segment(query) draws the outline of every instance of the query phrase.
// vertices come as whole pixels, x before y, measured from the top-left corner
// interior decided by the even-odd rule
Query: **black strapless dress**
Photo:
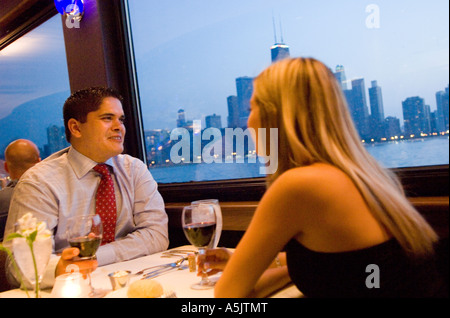
[[[388,297],[438,297],[442,286],[442,281],[433,258],[420,261],[413,261],[406,256],[396,240],[390,240],[379,245],[354,251],[334,253],[318,252],[308,249],[295,240],[291,240],[286,247],[288,268],[291,279],[300,291],[307,297],[335,298],[348,297]]]

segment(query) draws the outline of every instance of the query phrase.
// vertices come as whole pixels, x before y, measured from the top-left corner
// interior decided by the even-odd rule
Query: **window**
[[[204,0],[163,2],[150,0],[117,0],[113,6],[101,2],[95,9],[101,17],[101,27],[95,26],[94,32],[103,32],[103,24],[109,38],[103,38],[103,53],[114,48],[113,57],[135,56],[139,89],[138,102],[134,91],[126,92],[126,106],[132,111],[127,120],[128,151],[139,157],[146,151],[149,166],[167,202],[212,197],[225,201],[258,200],[264,192],[264,178],[253,178],[261,176],[259,159],[252,157],[252,145],[245,134],[242,147],[230,152],[235,164],[215,163],[183,163],[165,162],[170,154],[166,142],[179,123],[182,129],[192,121],[201,137],[207,137],[204,130],[210,126],[210,140],[199,139],[201,151],[217,133],[224,139],[226,129],[245,124],[245,100],[249,93],[248,82],[275,59],[285,56],[313,56],[325,62],[342,81],[354,118],[358,117],[358,93],[365,96],[366,111],[361,107],[365,125],[377,133],[382,126],[395,139],[378,140],[379,136],[364,136],[361,128],[362,139],[370,152],[379,160],[399,174],[411,195],[448,195],[448,2],[437,0],[427,4],[417,1],[377,1],[375,6],[347,0],[338,3],[261,0],[231,1]],[[61,92],[60,106],[69,93],[69,88],[60,18],[51,0],[34,2],[36,13],[13,21],[8,35],[0,34],[0,161],[5,147],[5,118],[11,114],[7,109],[37,98]],[[49,40],[48,35],[59,36],[60,47],[45,51],[46,44],[41,44],[38,50],[28,51],[28,57],[21,55],[6,59],[9,46],[4,50],[5,44],[20,36],[16,43],[35,34],[43,34],[41,42]],[[118,58],[108,61],[108,79],[99,78],[99,84],[109,85],[109,79],[121,78],[118,87],[135,79],[125,74],[135,69]],[[96,69],[95,60],[84,60],[83,68],[86,74],[71,78],[71,85],[82,88],[91,85],[89,70]],[[83,41],[75,47],[68,45],[69,65],[80,63],[75,57],[91,48]],[[432,133],[435,125],[437,133],[445,136],[416,135],[412,138],[394,132],[430,127]],[[127,28],[129,22],[132,28],[134,52],[127,50],[128,40],[122,47],[119,34]],[[142,105],[146,147],[141,144],[140,108],[135,105]],[[40,79],[30,84],[26,82],[41,64]],[[23,133],[37,132],[36,120],[23,127]],[[16,82],[28,90],[17,96],[11,89]],[[443,142],[439,147],[444,154],[435,153],[428,141]],[[25,73],[11,70],[23,68],[30,60],[34,61]],[[374,125],[375,119],[385,116],[384,125]],[[43,154],[47,153],[49,141],[40,144]],[[184,132],[191,140],[194,136],[188,126]],[[414,144],[415,152],[405,151],[408,144]],[[91,33],[90,23],[79,32]],[[235,162],[242,151],[245,163]],[[180,146],[181,134],[171,142]],[[49,20],[31,32],[25,33],[47,19]],[[122,16],[126,22],[116,18],[126,11],[131,14]],[[62,121],[53,123],[56,128],[62,126]],[[198,157],[189,152],[191,162]],[[18,81],[16,75],[23,75],[23,81]],[[42,50],[52,57],[49,62]],[[415,107],[417,114],[408,116]],[[222,145],[222,156],[228,154]],[[235,169],[235,174],[224,168]],[[422,160],[413,163],[410,158]],[[40,90],[41,94],[29,94]],[[47,139],[47,127],[43,128]]]
[[[61,17],[57,15],[4,48],[0,52],[0,162],[3,157],[4,151],[8,144],[14,140],[23,138],[33,141],[40,149],[41,157],[45,158],[52,153],[63,148],[68,145],[65,139],[62,111],[62,105],[70,94],[69,79],[68,75]],[[2,177],[6,175],[5,171],[1,170]],[[2,163],[0,169],[4,169]]]
[[[236,153],[239,142],[236,138],[228,149],[225,145],[226,129],[236,132],[239,127],[245,132],[248,102],[252,89],[252,79],[273,61],[288,56],[312,56],[325,62],[340,80],[361,139],[371,154],[389,168],[441,165],[449,164],[448,117],[448,1],[378,1],[373,6],[348,0],[338,2],[322,1],[271,0],[189,1],[176,0],[168,2],[160,1],[132,0],[129,5],[138,81],[143,117],[148,165],[158,183],[171,183],[261,177],[259,160],[255,161],[252,144],[244,141],[244,153]],[[214,156],[221,156],[221,160],[211,163],[206,162],[204,154]],[[211,140],[220,140],[216,152],[211,151]],[[209,128],[218,135],[217,139],[203,133]],[[192,147],[183,154],[182,140]],[[226,163],[227,156],[233,156],[234,164]],[[238,155],[243,155],[243,163],[238,162]],[[202,152],[209,145],[208,152]]]

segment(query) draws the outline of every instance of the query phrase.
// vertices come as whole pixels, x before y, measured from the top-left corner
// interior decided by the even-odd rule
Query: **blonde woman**
[[[278,128],[278,171],[269,178],[267,191],[260,202],[249,227],[233,255],[223,250],[210,250],[204,263],[212,269],[224,271],[215,288],[215,296],[222,297],[264,296],[292,280],[306,297],[419,297],[434,296],[439,282],[433,261],[433,248],[438,236],[406,198],[399,182],[391,172],[383,168],[366,152],[354,127],[344,97],[332,72],[323,63],[311,58],[285,59],[269,67],[255,79],[248,126],[258,132],[258,128]]]

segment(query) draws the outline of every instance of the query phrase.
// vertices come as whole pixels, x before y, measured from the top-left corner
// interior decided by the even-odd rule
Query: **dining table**
[[[154,270],[159,269],[154,266],[172,263],[183,258],[187,258],[180,266],[171,268],[149,279],[155,280],[161,284],[164,292],[163,297],[190,298],[214,298],[214,289],[195,290],[191,288],[192,284],[199,282],[200,278],[195,271],[189,270],[189,263],[187,259],[188,254],[195,254],[198,248],[188,245],[174,248],[161,252],[137,258],[132,260],[124,261],[98,267],[95,271],[91,273],[91,283],[93,288],[101,290],[106,293],[105,298],[127,298],[128,288],[133,282],[144,278],[144,275]],[[109,274],[122,271],[127,271],[131,272],[128,284],[121,288],[114,290],[112,284]],[[292,284],[289,284],[269,297],[274,298],[300,298],[304,295]],[[0,293],[0,298],[24,298],[28,297],[25,291],[18,289],[13,289]],[[41,290],[41,298],[53,298],[52,289]],[[218,280],[220,277],[220,273],[209,277],[213,280]],[[148,267],[155,267],[144,271],[144,274],[133,275]],[[29,296],[33,297],[32,291]]]

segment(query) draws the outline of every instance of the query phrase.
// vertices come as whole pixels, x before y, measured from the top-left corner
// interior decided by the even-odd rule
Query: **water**
[[[449,164],[449,136],[442,136],[444,137],[439,137],[415,139],[382,143],[368,144],[366,147],[370,154],[386,167],[391,168],[426,166]]]
[[[259,169],[260,165],[257,163],[241,163],[237,164],[225,163],[219,163],[207,164],[204,163],[200,164],[190,164],[165,167],[151,168],[150,171],[155,179],[159,183],[175,183],[195,181],[225,180],[230,179],[239,179],[248,178],[263,177],[266,175],[260,173]]]
[[[365,145],[368,152],[384,166],[388,168],[407,167],[428,166],[449,164],[449,136],[438,137],[398,141],[370,144]],[[223,163],[205,164],[198,164],[178,165],[167,167],[163,167],[151,168],[150,171],[158,183],[176,183],[196,181],[203,181],[220,180],[265,177],[260,172],[260,163]]]

